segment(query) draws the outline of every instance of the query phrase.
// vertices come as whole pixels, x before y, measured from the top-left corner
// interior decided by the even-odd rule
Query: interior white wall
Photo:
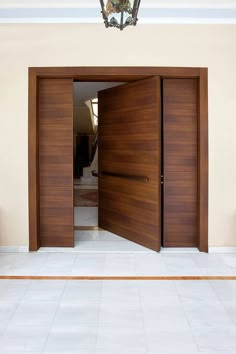
[[[106,29],[102,25],[0,25],[0,189],[0,246],[23,246],[28,245],[28,123],[28,67],[39,66],[198,66],[209,67],[209,240],[210,246],[236,246],[236,165],[235,161],[236,147],[235,133],[236,129],[236,105],[235,94],[236,72],[236,25],[139,25],[135,28],[128,28],[122,32],[115,29]]]

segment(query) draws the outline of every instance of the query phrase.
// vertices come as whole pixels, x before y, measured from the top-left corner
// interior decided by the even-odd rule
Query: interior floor
[[[149,252],[153,252],[140,245],[123,238],[119,236],[104,230],[82,230],[80,231],[75,231],[75,251],[77,250],[80,252],[90,252],[88,251],[98,252],[145,252],[143,253]]]
[[[75,243],[74,252],[89,252],[91,251],[96,252],[148,252],[149,250],[142,246],[123,238],[108,231],[102,230],[75,230],[74,234],[75,238]],[[98,226],[98,207],[74,207],[74,226],[92,227]]]
[[[98,226],[98,207],[75,207],[74,210],[74,226],[88,226],[92,227],[94,226]]]

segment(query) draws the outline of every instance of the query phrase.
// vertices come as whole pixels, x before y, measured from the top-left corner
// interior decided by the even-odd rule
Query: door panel
[[[197,79],[163,79],[163,128],[164,180],[164,190],[163,237],[163,245],[169,247],[197,247],[197,181],[198,165],[197,142],[197,120],[198,116],[197,89]]]
[[[70,247],[74,247],[73,212],[73,79],[40,79],[39,82],[39,165],[40,225],[40,246]]]
[[[99,226],[116,234],[154,250],[158,251],[160,247],[161,234],[160,230],[161,198],[160,184],[161,166],[160,156],[161,150],[161,114],[160,81],[159,76],[139,81],[98,92],[99,115],[98,146],[99,155]]]

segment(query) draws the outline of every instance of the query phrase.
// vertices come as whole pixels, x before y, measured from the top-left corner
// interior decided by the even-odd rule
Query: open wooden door
[[[38,113],[39,123],[39,198],[39,220],[40,246],[55,247],[74,247],[73,206],[73,79],[39,79]]]
[[[99,172],[99,226],[125,238],[156,251],[160,251],[161,239],[161,108],[160,77],[152,77],[147,79],[130,83],[98,92],[99,120],[98,138]]]

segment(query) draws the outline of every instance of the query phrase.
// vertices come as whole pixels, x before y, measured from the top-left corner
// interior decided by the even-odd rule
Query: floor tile
[[[175,282],[175,283],[177,290],[177,292],[182,302],[186,301],[190,301],[209,302],[209,301],[219,303],[219,300],[214,290],[211,285],[212,281],[200,280],[182,280],[184,281],[179,280]]]
[[[28,280],[11,280],[7,281],[3,280],[0,280],[1,287],[0,290],[0,302],[3,301],[9,301],[16,302],[22,300],[27,290],[30,285],[30,281]]]
[[[11,282],[11,280],[5,279],[1,279],[0,282],[0,294],[1,292],[1,291],[6,290]],[[0,268],[1,270],[1,265]]]
[[[180,328],[183,330],[188,330],[190,327],[184,311],[180,304],[172,304],[174,303],[165,304],[151,303],[151,301],[148,303],[142,304],[142,309],[144,321],[144,325],[147,330],[157,329],[162,330],[177,330]]]
[[[102,282],[103,286],[102,287],[102,299],[103,303],[110,302],[121,304],[123,303],[127,304],[128,302],[129,304],[136,303],[140,303],[140,299],[138,291],[137,282],[133,280],[133,281],[122,280],[116,281],[108,281],[106,280]]]
[[[148,281],[144,280],[139,280],[141,281],[137,281],[137,284],[140,297],[141,301],[145,303],[150,303],[171,304],[175,303],[180,304],[180,300],[177,292],[176,287],[173,281],[151,280]]]
[[[192,329],[196,328],[207,327],[215,327],[230,326],[234,324],[227,312],[224,308],[220,303],[209,302],[199,303],[198,301],[192,302],[184,302],[183,306],[185,314]]]
[[[154,354],[158,353],[163,354],[198,354],[198,349],[193,338],[190,330],[185,330],[179,329],[164,331],[160,329],[151,329],[146,331],[146,337],[148,350],[148,354]]]
[[[76,242],[77,241],[99,241],[97,240],[104,241],[121,241],[125,240],[123,238],[108,231],[102,230],[80,230],[74,232]]]
[[[112,351],[110,350],[99,349],[93,350],[79,349],[79,352],[77,351],[69,351],[67,350],[63,353],[69,354],[121,354],[121,353],[120,349],[113,348]],[[122,353],[129,354],[147,354],[147,351],[145,350],[140,349],[137,349],[133,350],[129,350]],[[55,352],[51,351],[50,352],[46,351],[44,351],[43,354],[55,354]]]
[[[105,257],[106,257],[105,253],[93,254],[83,253],[85,254],[78,254],[72,268],[72,275],[103,275],[104,271],[105,263]]]
[[[236,299],[236,281],[230,280],[212,280],[210,283],[217,296],[220,300],[224,300],[233,301]]]
[[[39,276],[69,276],[73,275],[72,272],[72,267],[70,266],[66,266],[50,267],[44,266],[46,267],[42,267],[41,269],[36,271],[34,275]]]
[[[215,275],[232,275],[233,271],[233,269],[229,267],[222,257],[220,256],[222,255],[217,254],[197,253],[199,254],[195,254],[191,255],[191,256],[199,271],[200,272],[204,275],[214,276]]]
[[[75,207],[74,210],[74,225],[77,226],[98,226],[98,208],[96,207]]]
[[[50,350],[52,351],[43,351],[43,354],[54,354],[58,353],[69,354],[96,354],[97,352],[96,353],[95,349],[90,350],[82,349],[77,349],[79,350],[74,350],[56,351]],[[111,354],[110,352],[109,354]]]
[[[222,351],[221,350],[211,349],[213,350],[209,349],[203,349],[198,351],[200,352],[198,353],[203,354],[222,354]],[[235,349],[230,349],[226,348],[225,350],[224,348],[224,354],[235,354]]]
[[[18,304],[17,302],[0,302],[0,321],[1,327],[4,326],[6,326],[11,319],[15,312],[17,308]]]
[[[21,352],[21,354],[25,351],[12,350],[1,350],[1,354],[20,354]],[[39,351],[27,351],[27,354],[41,354],[45,352]]]
[[[139,276],[144,276],[148,274],[149,276],[156,275],[168,275],[168,271],[163,259],[163,258],[159,253],[151,252],[147,252],[145,253],[136,253],[134,254],[136,275]]]
[[[88,281],[85,280],[81,281],[68,281],[63,294],[61,298],[61,302],[64,303],[71,303],[96,302],[100,302],[102,295],[102,281]]]
[[[71,350],[73,351],[69,350],[70,351],[66,350],[64,352],[62,351],[44,351],[43,354],[55,354],[59,352],[59,353],[70,354],[96,354],[96,351],[94,350],[79,349],[79,353],[78,350]],[[110,352],[109,354],[111,354]]]
[[[104,269],[104,275],[110,275],[131,276],[135,276],[135,263],[133,254],[107,254]]]
[[[206,268],[209,267],[220,267],[225,265],[225,263],[223,259],[220,254],[212,254],[201,252],[200,252],[196,254],[191,254],[191,258],[193,261],[197,266]]]
[[[236,299],[232,301],[222,300],[221,302],[225,310],[233,322],[235,326],[236,324]]]
[[[78,251],[83,252],[146,252],[146,250],[144,247],[127,240],[117,241],[104,241],[98,240],[100,241],[80,241],[75,243],[75,247]]]
[[[113,347],[113,349],[111,350],[98,349],[96,350],[96,354],[120,354],[121,352],[119,348],[117,349]],[[147,353],[146,349],[137,349],[137,348],[133,350],[131,349],[130,349],[123,351],[123,353],[128,354],[147,354]],[[93,354],[92,352],[91,354]]]
[[[219,257],[224,264],[230,267],[235,268],[236,268],[236,254],[223,254],[219,255]]]
[[[23,301],[43,301],[50,302],[59,301],[63,293],[66,282],[67,281],[61,280],[55,280],[51,281],[47,280],[32,280],[31,284],[25,292]]]
[[[58,327],[59,326],[77,327],[89,324],[98,324],[99,314],[99,304],[97,303],[81,301],[80,299],[80,303],[60,303],[56,315],[54,319],[53,325]],[[77,296],[80,297],[79,291]]]
[[[69,267],[73,266],[74,263],[77,256],[76,254],[60,253],[52,253],[48,255],[46,262],[44,262],[44,267]]]
[[[183,254],[185,253],[179,254],[171,254],[165,253],[161,255],[163,259],[167,269],[169,275],[179,275],[177,274],[186,275],[195,275],[199,274],[200,270],[194,262],[192,258],[191,254]]]
[[[75,231],[75,251],[80,252],[147,252],[146,248],[128,240],[119,236],[104,230],[88,230],[86,231]],[[98,226],[98,207],[74,207],[74,222],[76,226]]]
[[[136,303],[130,303],[132,302],[126,304],[117,302],[104,302],[100,305],[99,320],[99,326],[105,326],[115,328],[115,326],[118,330],[124,326],[128,328],[139,329],[143,329],[143,318],[140,304]]]
[[[195,328],[193,332],[194,337],[200,351],[203,350],[209,350],[217,352],[226,353],[233,350],[236,352],[236,326],[225,327],[227,326],[223,326],[220,328],[205,328],[207,327],[199,328]]]
[[[114,348],[121,353],[127,353],[130,351],[146,350],[145,338],[144,335],[143,330],[139,329],[125,328],[125,324],[123,326],[119,328],[110,326],[108,327],[99,327],[98,331],[97,348],[101,351],[105,352],[107,351],[111,353]]]
[[[96,326],[88,325],[90,326],[77,327],[69,326],[63,325],[65,326],[56,326],[51,329],[47,342],[45,346],[45,352],[50,351],[58,353],[62,352],[66,353],[70,351],[77,351],[79,354],[81,350],[90,350],[95,351],[97,338],[97,334],[98,330]]]
[[[0,271],[2,275],[34,275],[41,265],[40,266],[40,262],[36,262],[38,258],[36,254],[26,253],[17,253],[13,254],[3,254],[5,255],[0,254]]]
[[[0,341],[0,350],[16,351],[20,351],[26,353],[32,351],[36,351],[42,352],[46,341],[49,330],[48,326],[9,326],[4,333]]]
[[[23,302],[18,305],[17,309],[15,312],[10,321],[11,325],[36,326],[36,325],[43,326],[50,325],[54,318],[58,305],[56,302]]]

